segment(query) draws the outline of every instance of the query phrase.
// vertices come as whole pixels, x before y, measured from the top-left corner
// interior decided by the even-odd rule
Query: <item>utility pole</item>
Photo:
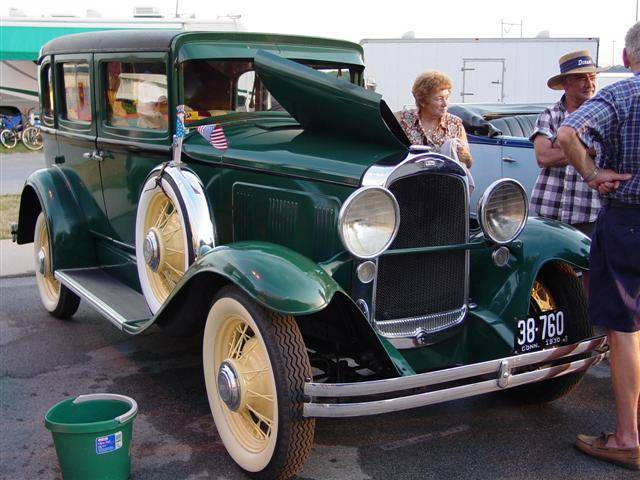
[[[175,17],[176,18],[178,18],[178,10],[179,0],[176,0]]]
[[[509,33],[511,29],[512,26],[519,26],[520,28],[520,38],[524,37],[523,36],[523,23],[522,18],[519,23],[513,23],[505,22],[505,21],[501,19],[501,38],[504,38],[504,32]]]
[[[612,61],[611,65],[614,66],[616,64],[615,61],[615,41],[616,40],[612,41]]]

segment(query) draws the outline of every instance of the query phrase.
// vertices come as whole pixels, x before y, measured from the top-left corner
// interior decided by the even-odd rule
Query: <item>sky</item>
[[[174,17],[177,8],[179,15],[195,14],[201,20],[212,19],[229,14],[241,15],[241,21],[248,31],[296,34],[338,38],[358,42],[365,38],[400,38],[405,32],[413,31],[416,38],[493,37],[507,36],[518,37],[534,37],[541,31],[548,30],[551,37],[600,37],[599,65],[622,64],[621,55],[626,31],[635,23],[638,0],[609,0],[596,2],[587,0],[488,0],[448,0],[419,2],[404,0],[385,2],[337,0],[307,1],[301,0],[220,0],[214,1],[188,0],[84,0],[80,3],[76,0],[4,0],[0,12],[2,16],[7,15],[11,7],[19,8],[30,17],[63,13],[84,16],[88,8],[98,11],[103,18],[126,18],[132,16],[133,6],[156,6],[165,17]],[[515,24],[502,29],[502,22]]]

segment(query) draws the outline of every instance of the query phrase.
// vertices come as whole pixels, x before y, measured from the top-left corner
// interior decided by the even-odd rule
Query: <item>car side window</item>
[[[63,119],[81,122],[91,122],[92,118],[91,103],[90,76],[89,64],[85,62],[70,62],[61,64],[61,76],[63,98],[61,115]]]
[[[106,123],[112,126],[132,127],[163,131],[168,129],[168,104],[167,81],[165,64],[161,62],[107,62],[102,65],[105,89]]]
[[[54,101],[52,85],[52,73],[51,64],[47,63],[43,67],[41,71],[42,101],[41,111],[42,113],[42,120],[45,125],[50,126],[54,126]]]

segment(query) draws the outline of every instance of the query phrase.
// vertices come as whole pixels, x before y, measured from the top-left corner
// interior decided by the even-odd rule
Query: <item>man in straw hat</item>
[[[610,365],[616,412],[616,431],[598,436],[577,435],[576,447],[591,456],[635,470],[640,470],[640,447],[638,435],[638,406],[640,394],[640,21],[627,32],[623,54],[624,65],[633,71],[634,76],[609,85],[565,120],[558,132],[558,140],[569,162],[589,186],[601,194],[603,206],[598,216],[591,246],[590,260],[589,315],[591,323],[606,328],[610,347]],[[597,162],[587,153],[587,147],[595,147]]]
[[[558,102],[541,113],[538,119],[530,139],[534,144],[536,159],[541,170],[533,190],[531,201],[531,209],[538,215],[570,224],[584,233],[591,236],[600,205],[597,193],[591,190],[567,161],[563,152],[556,140],[557,131],[567,115],[576,110],[595,93],[596,66],[587,50],[570,52],[559,59],[560,73],[550,78],[547,83],[548,87],[555,90],[564,90],[564,94]]]

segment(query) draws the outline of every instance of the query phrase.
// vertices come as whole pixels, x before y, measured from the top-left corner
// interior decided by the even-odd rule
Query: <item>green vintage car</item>
[[[468,180],[456,161],[409,142],[381,97],[363,88],[363,52],[359,45],[343,41],[267,34],[156,31],[82,33],[53,40],[43,47],[38,65],[46,168],[31,174],[24,187],[15,237],[19,244],[34,242],[37,283],[43,305],[54,317],[69,318],[83,298],[124,333],[135,335],[154,325],[173,335],[202,335],[203,367],[209,401],[217,430],[232,459],[245,471],[258,478],[288,478],[300,470],[312,447],[315,417],[346,417],[381,414],[499,390],[528,402],[546,402],[566,394],[606,352],[605,339],[591,334],[580,276],[588,267],[589,239],[565,224],[529,217],[527,195],[516,181],[502,178],[489,186],[479,200],[477,215],[470,215]]]

